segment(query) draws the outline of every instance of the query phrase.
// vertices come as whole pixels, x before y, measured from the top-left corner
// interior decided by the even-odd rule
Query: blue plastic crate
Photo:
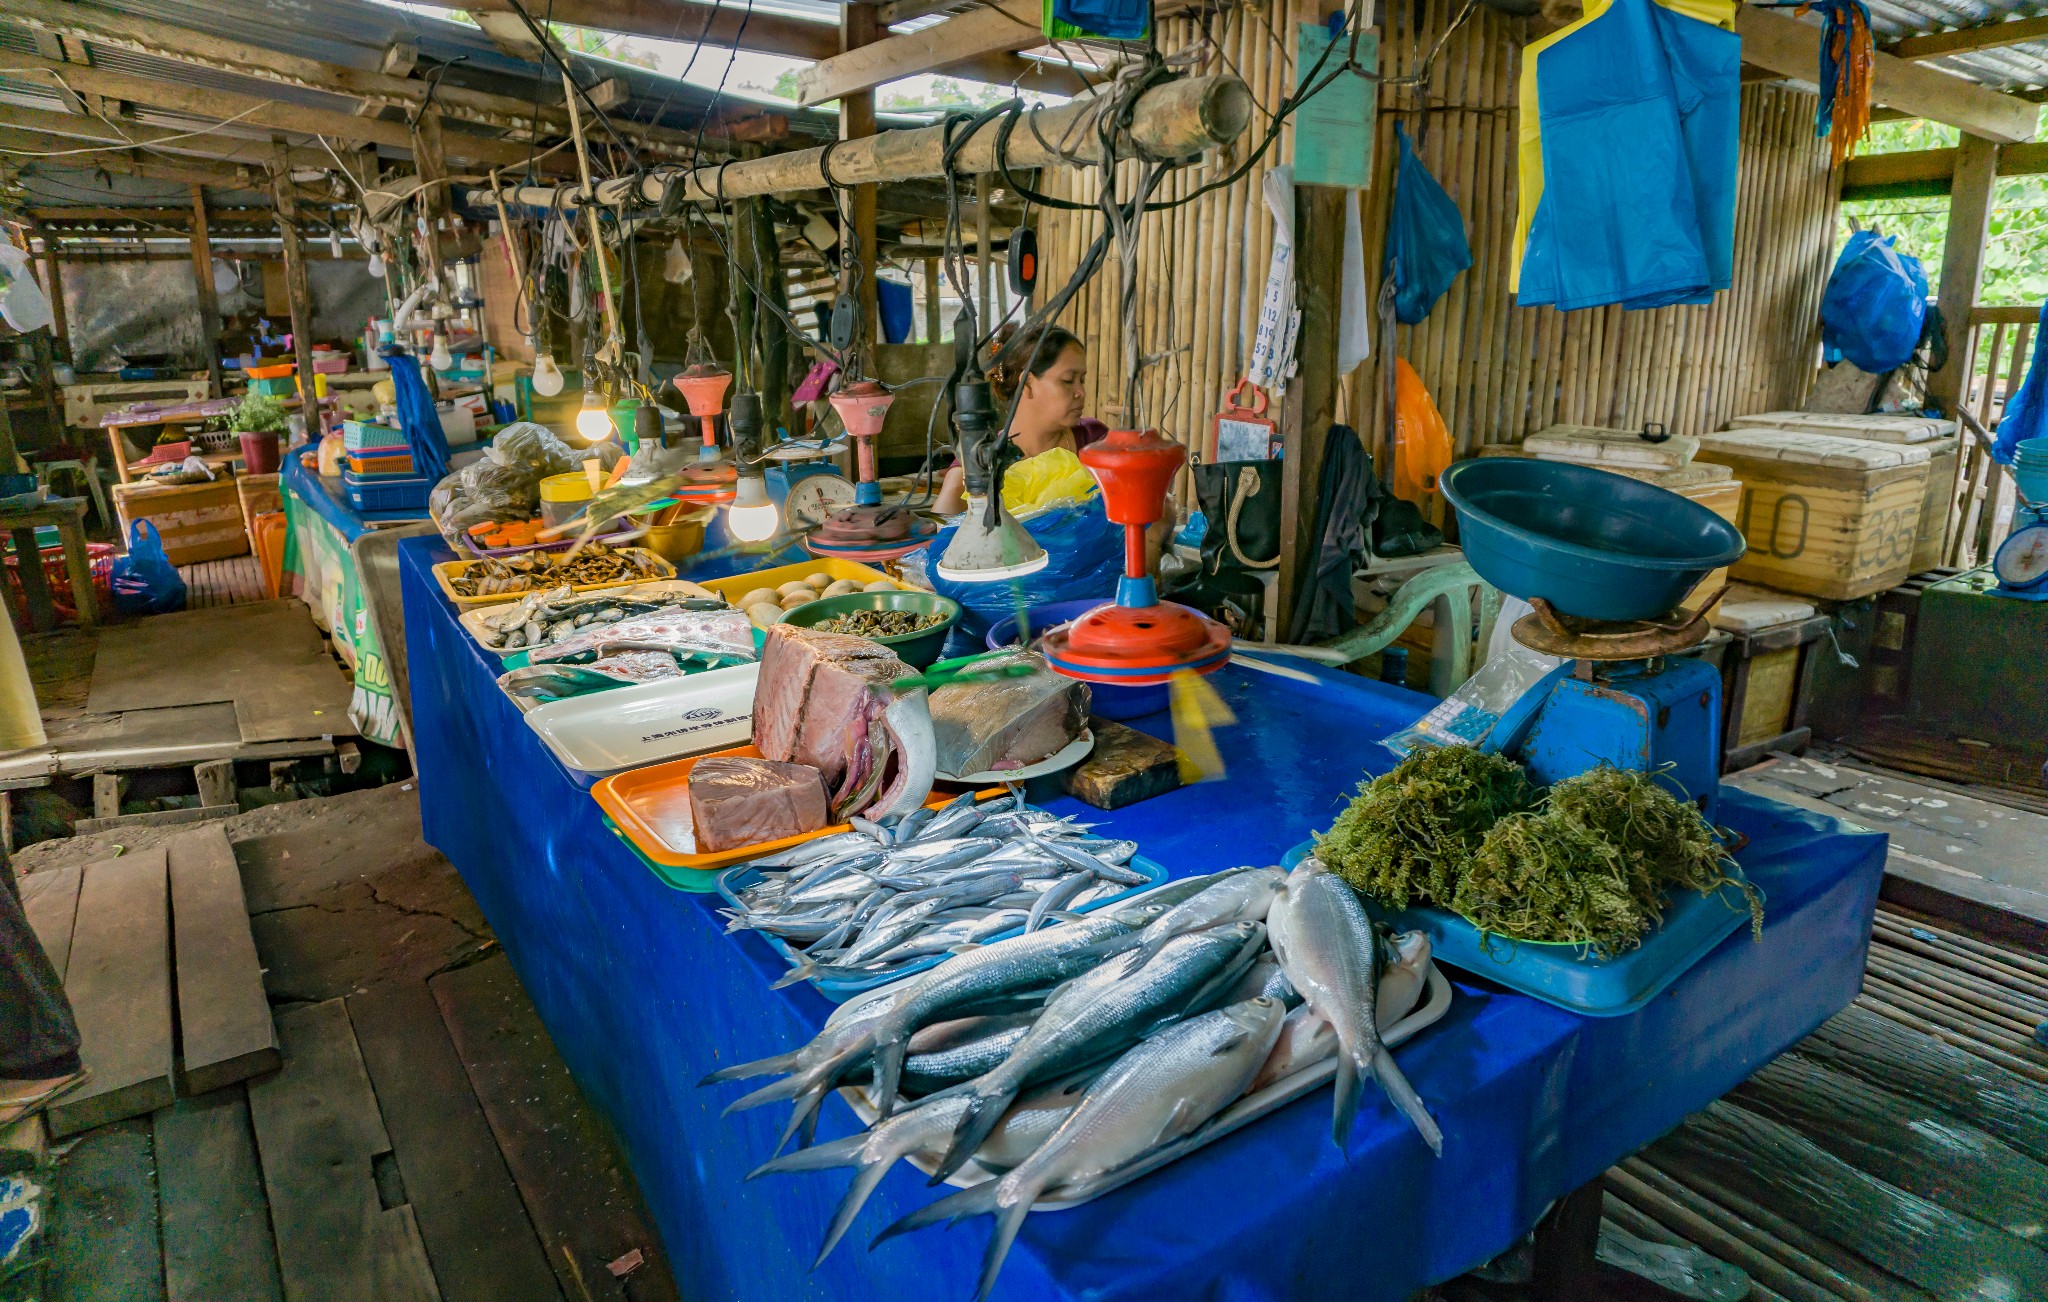
[[[1421,930],[1430,936],[1433,959],[1576,1013],[1598,1017],[1620,1016],[1639,1009],[1739,929],[1746,931],[1751,917],[1738,892],[1730,886],[1711,896],[1684,889],[1673,892],[1661,924],[1645,936],[1639,948],[1611,959],[1600,959],[1571,944],[1520,942],[1483,932],[1461,916],[1439,907],[1419,905],[1398,911],[1385,910],[1369,899],[1364,902],[1370,914],[1398,930]],[[1314,852],[1313,839],[1295,846],[1281,860],[1289,871]]]
[[[843,1003],[862,993],[927,970],[944,961],[950,955],[934,955],[893,970],[887,974],[849,981],[817,980],[810,983],[826,998],[834,1003]],[[1124,866],[1145,876],[1146,882],[1081,907],[1077,912],[1086,913],[1124,901],[1134,894],[1150,890],[1166,881],[1169,875],[1164,866],[1141,855],[1134,855]],[[717,891],[734,909],[741,909],[738,893],[764,878],[763,871],[748,864],[740,864],[724,871],[717,879]],[[768,945],[792,969],[801,961],[798,953],[783,940],[766,932],[754,931],[753,935]],[[991,942],[1019,934],[1020,928],[1014,928],[990,938]]]
[[[375,476],[359,477],[345,470],[342,476],[344,495],[351,506],[360,511],[420,511],[426,508],[433,481],[424,476]]]
[[[343,421],[343,437],[345,450],[356,453],[372,452],[390,449],[405,449],[409,447],[404,433],[400,430],[363,421],[347,419]]]

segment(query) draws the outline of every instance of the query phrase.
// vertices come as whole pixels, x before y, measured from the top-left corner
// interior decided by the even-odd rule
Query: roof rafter
[[[1883,47],[1883,52],[1902,59],[1916,60],[1949,56],[1999,48],[2031,41],[2048,39],[2048,17],[2028,17],[1907,37]]]

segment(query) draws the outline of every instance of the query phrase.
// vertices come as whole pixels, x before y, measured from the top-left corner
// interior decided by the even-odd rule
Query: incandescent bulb
[[[449,370],[455,362],[448,347],[446,336],[438,331],[433,335],[433,344],[429,359],[429,363],[433,370],[444,372]]]
[[[542,352],[537,355],[532,378],[532,386],[535,393],[545,397],[557,396],[564,388],[564,376],[550,353]]]
[[[764,479],[756,474],[739,478],[736,487],[736,496],[728,511],[728,530],[735,539],[742,542],[761,542],[773,537],[780,525],[779,510],[768,496]]]
[[[373,252],[369,256],[367,266],[368,274],[374,278],[382,278],[386,272],[386,262],[382,254],[378,252]]]
[[[575,422],[578,433],[587,441],[594,443],[607,438],[613,431],[612,420],[597,392],[593,390],[586,390]]]

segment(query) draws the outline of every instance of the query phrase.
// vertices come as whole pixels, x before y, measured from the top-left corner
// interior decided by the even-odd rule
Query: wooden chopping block
[[[1095,736],[1095,745],[1088,758],[1065,774],[1064,787],[1069,794],[1097,808],[1111,810],[1170,792],[1181,785],[1175,749],[1171,744],[1099,716],[1090,716],[1089,725]]]

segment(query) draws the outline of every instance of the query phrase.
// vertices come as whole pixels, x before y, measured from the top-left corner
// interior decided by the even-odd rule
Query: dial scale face
[[[813,474],[801,479],[789,489],[784,505],[786,515],[793,526],[814,528],[835,511],[854,503],[855,486],[836,474]]]
[[[1994,559],[1994,570],[2001,583],[2014,588],[2027,588],[2048,579],[2048,523],[2035,523],[2012,533],[1998,550]]]

